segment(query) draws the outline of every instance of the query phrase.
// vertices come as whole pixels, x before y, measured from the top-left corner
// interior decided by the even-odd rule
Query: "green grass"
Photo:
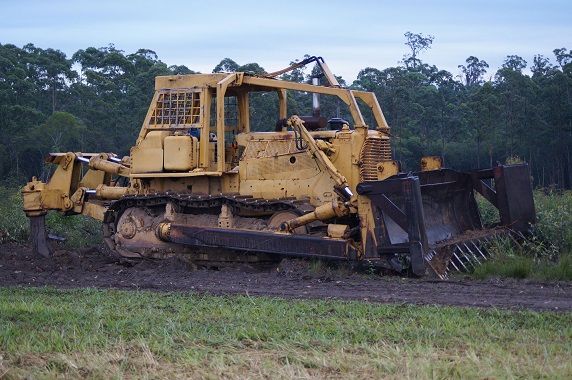
[[[523,279],[527,278],[546,281],[572,281],[572,254],[566,253],[559,255],[554,253],[554,247],[547,248],[544,243],[536,240],[536,236],[532,236],[529,241],[522,241],[520,246],[516,245],[513,240],[505,237],[499,237],[486,247],[492,258],[473,270],[473,276],[480,279],[494,277]]]
[[[567,191],[559,193],[535,191],[534,196],[537,215],[537,222],[528,240],[521,242],[522,246],[517,246],[507,239],[498,239],[487,248],[493,259],[476,268],[472,274],[476,277],[482,279],[491,277],[530,278],[540,280],[550,280],[572,281],[572,191]],[[481,197],[477,198],[483,222],[488,225],[498,222],[498,211]]]
[[[554,262],[543,260],[536,260],[530,257],[519,255],[512,255],[502,254],[496,256],[480,265],[475,268],[472,273],[473,277],[478,279],[497,278],[532,279],[542,281],[572,281],[572,255],[561,256]]]
[[[22,210],[22,198],[16,189],[0,187],[0,243],[8,241],[26,241],[29,231],[28,220]]]
[[[230,297],[108,290],[71,290],[4,288],[0,290],[0,378],[52,378],[57,377],[88,378],[246,378],[382,378],[571,378],[572,370],[572,314],[395,305],[381,305],[356,302],[285,300],[239,296]]]
[[[568,254],[572,255],[572,191],[565,191],[561,193],[547,192],[536,191],[535,194],[535,202],[538,221],[536,226],[538,233],[542,239],[551,243],[555,246],[560,254]]]
[[[521,255],[509,255],[505,253],[500,255],[496,255],[494,259],[487,261],[474,269],[473,276],[479,279],[484,279],[492,277],[524,279],[528,278],[545,281],[572,281],[572,255],[564,255],[558,258],[556,262],[550,262],[543,260],[536,260],[532,258]]]
[[[500,217],[498,209],[494,206],[482,196],[479,194],[477,192],[475,196],[481,217],[482,222],[484,226],[489,227],[496,225],[500,222]]]
[[[537,222],[533,230],[536,241],[544,243],[544,250],[537,252],[537,256],[554,256],[554,251],[558,254],[572,254],[572,191],[555,192],[538,190],[534,192],[534,198],[537,217]],[[499,222],[499,211],[481,196],[477,194],[477,200],[483,224],[487,226],[492,226]]]
[[[532,259],[520,256],[503,256],[492,260],[487,261],[475,268],[473,274],[477,279],[485,279],[491,277],[512,278],[523,279],[531,277],[535,267]]]

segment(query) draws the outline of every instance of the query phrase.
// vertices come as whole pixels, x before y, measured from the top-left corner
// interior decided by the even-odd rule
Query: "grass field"
[[[382,305],[355,302],[279,300],[268,298],[199,296],[182,294],[104,290],[72,290],[4,288],[0,290],[0,378],[51,378],[58,377],[123,378],[308,378],[571,378],[572,371],[572,314],[543,313],[437,307]]]
[[[483,265],[476,268],[474,275],[477,278],[501,277],[526,278],[551,281],[572,281],[572,191],[554,192],[537,190],[534,194],[537,222],[527,240],[522,241],[519,247],[507,239],[499,239],[486,248],[491,255],[492,259]],[[499,221],[498,211],[481,197],[477,197],[483,223],[491,225]]]

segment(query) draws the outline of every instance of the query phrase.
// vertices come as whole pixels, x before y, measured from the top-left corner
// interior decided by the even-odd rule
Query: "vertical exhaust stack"
[[[319,94],[313,92],[312,97],[312,116],[316,118],[320,118],[320,109],[319,98]],[[312,80],[312,84],[316,86],[320,85],[319,84],[319,78],[313,76]]]
[[[320,116],[320,109],[319,94],[312,92],[312,116],[301,116],[300,119],[304,122],[304,126],[311,131],[323,129],[327,128],[327,118]],[[316,86],[320,85],[318,77],[312,77],[312,85]]]

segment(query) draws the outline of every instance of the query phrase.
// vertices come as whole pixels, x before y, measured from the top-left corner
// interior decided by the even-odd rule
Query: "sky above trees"
[[[408,31],[435,36],[431,50],[421,53],[423,60],[457,75],[463,74],[458,67],[471,55],[489,62],[491,75],[501,66],[506,56],[512,54],[521,56],[531,65],[534,54],[552,55],[554,47],[570,47],[572,0],[533,1],[529,0],[437,1],[359,1],[321,0],[311,1],[291,0],[287,2],[246,0],[238,1],[219,0],[215,2],[172,0],[167,2],[147,1],[54,1],[33,0],[29,1],[1,0],[0,44],[12,43],[21,46],[31,42],[42,48],[55,47],[70,55],[86,46],[107,46],[111,43],[121,50],[132,52],[144,47],[153,50],[169,65],[186,65],[192,70],[207,72],[225,56],[241,62],[256,62],[270,70],[286,67],[289,62],[306,54],[320,55],[326,58],[334,72],[351,83],[361,69],[368,66],[380,68],[395,66],[407,51],[403,34]]]

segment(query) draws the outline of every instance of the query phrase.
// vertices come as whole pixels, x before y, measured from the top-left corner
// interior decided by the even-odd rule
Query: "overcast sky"
[[[167,65],[182,64],[200,72],[210,72],[221,59],[228,57],[240,64],[256,62],[270,72],[287,66],[289,62],[306,54],[324,56],[333,72],[352,83],[361,68],[369,67],[384,68],[396,65],[407,51],[403,34],[407,31],[433,35],[435,39],[432,49],[420,57],[423,61],[458,74],[458,67],[471,54],[491,64],[490,76],[509,54],[521,55],[530,64],[535,53],[553,57],[551,50],[562,47],[572,48],[572,0],[416,1],[319,0],[259,1],[244,0],[190,1],[175,0],[125,1],[0,0],[0,44],[10,43],[20,46],[30,42],[42,48],[58,48],[70,56],[80,48],[106,46],[111,43],[128,53],[144,48],[154,50]]]

